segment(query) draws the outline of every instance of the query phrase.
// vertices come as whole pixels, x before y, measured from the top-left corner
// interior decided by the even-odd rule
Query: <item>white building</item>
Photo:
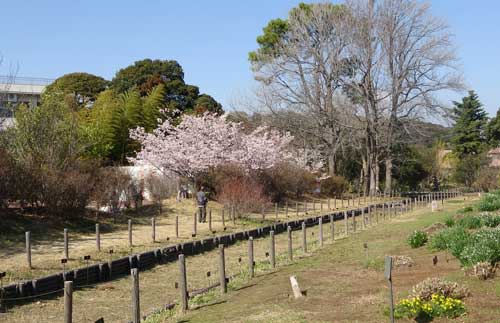
[[[18,105],[23,103],[29,106],[37,106],[40,101],[41,95],[47,85],[49,85],[54,80],[42,78],[16,77],[12,77],[0,76],[0,127],[4,128],[12,123],[13,111]]]

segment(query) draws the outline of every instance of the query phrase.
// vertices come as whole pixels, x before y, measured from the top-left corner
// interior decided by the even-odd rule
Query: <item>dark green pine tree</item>
[[[453,117],[455,124],[453,128],[453,136],[451,140],[454,152],[459,157],[463,157],[469,155],[475,155],[483,151],[486,147],[486,135],[487,115],[480,102],[477,95],[474,91],[470,91],[468,96],[464,97],[461,102],[454,102]]]
[[[500,108],[497,112],[495,117],[490,120],[486,128],[486,135],[488,143],[490,146],[495,148],[499,146],[500,144]]]

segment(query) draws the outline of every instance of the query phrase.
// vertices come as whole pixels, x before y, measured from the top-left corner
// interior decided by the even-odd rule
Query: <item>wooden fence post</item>
[[[353,232],[356,232],[356,224],[357,226],[356,219],[356,212],[354,209],[352,212],[351,210],[352,220],[353,228]]]
[[[30,231],[28,231],[26,232],[25,233],[26,247],[26,251],[28,268],[31,269],[32,267],[31,247]]]
[[[323,220],[321,216],[319,219],[319,231],[318,235],[319,243],[320,247],[323,247]]]
[[[224,209],[222,209],[221,212],[221,217],[223,229],[227,228],[226,227],[225,224],[225,220]]]
[[[175,220],[175,235],[177,239],[179,236],[179,216],[176,215]]]
[[[248,258],[249,274],[250,278],[254,277],[254,262],[253,243],[253,237],[250,236],[248,240]]]
[[[293,259],[293,253],[292,236],[292,230],[290,226],[287,226],[287,230],[288,244],[288,257],[291,262]]]
[[[298,217],[299,213],[299,205],[297,201],[296,204],[296,208],[295,206],[296,213],[296,217]]]
[[[64,231],[64,257],[65,259],[69,259],[69,242],[68,229],[65,228]]]
[[[208,220],[209,230],[211,234],[213,232],[212,227],[212,210],[210,209],[208,213]]]
[[[193,218],[193,230],[192,235],[194,238],[197,234],[197,214],[195,211]]]
[[[224,246],[223,244],[219,244],[219,275],[221,290],[222,294],[227,293],[227,287],[225,271],[225,257]]]
[[[64,284],[64,323],[72,323],[72,309],[73,301],[72,303],[73,297],[73,281],[65,281]]]
[[[345,230],[345,234],[347,237],[349,232],[348,225],[349,225],[348,222],[348,216],[347,211],[344,211],[344,216]]]
[[[232,220],[234,226],[236,223],[236,212],[234,206],[232,206]]]
[[[128,233],[129,247],[132,247],[133,246],[132,235],[132,221],[130,218],[128,221]]]
[[[154,216],[151,218],[152,232],[152,238],[153,244],[156,240],[156,220]]]
[[[184,314],[188,309],[188,300],[187,283],[186,266],[185,262],[185,258],[183,254],[180,254],[178,258],[179,262],[180,276],[180,284],[179,284],[181,296],[181,310]]]
[[[99,223],[96,223],[95,225],[96,241],[96,247],[98,252],[102,251],[101,250],[100,235],[100,227]]]
[[[330,215],[330,221],[331,233],[332,243],[335,239],[335,231],[334,216],[332,215]]]
[[[285,215],[288,219],[288,201],[286,201],[285,208]]]
[[[365,216],[365,209],[364,205],[361,209],[361,216],[360,214],[361,220],[361,229],[364,230],[366,229]]]
[[[275,251],[275,238],[274,231],[270,231],[270,263],[272,268],[275,268],[276,264]]]
[[[278,218],[278,203],[275,203],[275,220],[279,219]]]
[[[131,269],[132,291],[132,322],[135,323],[140,323],[141,319],[140,314],[140,305],[139,284],[139,273],[137,268],[133,268]]]
[[[304,253],[307,253],[307,241],[306,228],[306,224],[304,220],[302,223],[302,248]]]

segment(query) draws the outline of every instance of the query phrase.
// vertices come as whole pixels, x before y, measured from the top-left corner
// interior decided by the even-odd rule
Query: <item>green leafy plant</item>
[[[426,233],[422,231],[416,230],[408,237],[408,244],[413,248],[417,248],[422,246],[428,241],[428,237]]]
[[[500,228],[495,230],[481,230],[473,234],[458,257],[461,263],[465,266],[472,266],[480,262],[484,262],[495,263],[500,261]]]
[[[470,234],[464,228],[460,226],[456,226],[451,228],[448,228],[434,235],[430,241],[430,245],[431,249],[440,250],[450,250],[455,257],[459,257],[462,251],[467,244],[470,238]]]
[[[445,225],[448,227],[451,227],[455,225],[455,221],[453,217],[451,216],[449,217],[447,217],[445,221]]]
[[[499,209],[500,209],[500,191],[494,191],[483,196],[478,204],[478,209],[481,211],[495,211]]]
[[[480,217],[476,216],[465,216],[457,221],[457,225],[461,226],[467,229],[477,229],[481,227],[482,226],[482,222]]]
[[[500,216],[498,215],[486,214],[482,214],[481,217],[482,222],[483,226],[486,226],[492,228],[499,226],[500,226]]]
[[[469,213],[474,211],[473,207],[471,206],[467,206],[469,207],[465,207],[463,210],[463,213]]]

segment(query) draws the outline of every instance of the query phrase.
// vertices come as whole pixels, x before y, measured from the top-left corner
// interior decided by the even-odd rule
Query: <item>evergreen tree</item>
[[[480,102],[477,95],[474,91],[470,91],[468,96],[464,97],[461,102],[454,102],[453,117],[455,124],[453,128],[453,135],[452,140],[453,150],[457,157],[461,158],[468,155],[476,155],[483,151],[486,147],[485,131],[487,122],[487,115]]]
[[[486,135],[488,143],[491,147],[498,147],[500,144],[500,108],[497,112],[496,116],[490,120],[486,128]]]

